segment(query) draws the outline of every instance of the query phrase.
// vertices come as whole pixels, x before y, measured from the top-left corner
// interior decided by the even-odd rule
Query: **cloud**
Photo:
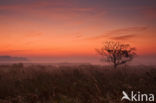
[[[84,12],[93,11],[93,8],[91,7],[84,7],[80,6],[77,4],[73,2],[70,1],[72,0],[66,0],[68,1],[62,0],[58,0],[60,1],[54,0],[47,0],[45,1],[40,0],[36,1],[31,1],[30,3],[30,1],[26,3],[20,3],[6,4],[0,5],[0,10],[4,10],[17,11],[23,11],[39,9],[38,10],[44,9],[49,10],[47,9],[51,10],[51,9],[64,11],[65,9],[75,11]]]
[[[22,49],[20,50],[21,49],[14,50],[8,49],[10,50],[0,51],[1,54],[6,53],[19,53],[27,51]]]
[[[97,40],[109,37],[106,35],[98,35],[100,36],[95,36],[87,38],[89,40]]]
[[[0,61],[22,61],[20,60],[25,61],[29,60],[28,59],[24,57],[18,57],[6,56],[0,56]]]
[[[81,38],[83,36],[81,35],[76,35],[76,38]]]
[[[110,37],[110,39],[117,40],[126,40],[136,37],[136,35],[121,35],[123,36]]]
[[[42,1],[40,0],[32,2],[34,1],[27,0],[29,1],[26,3],[20,3],[6,4],[0,5],[0,17],[2,17],[2,19],[7,19],[11,17],[9,16],[14,16],[12,17],[11,18],[15,19],[19,18],[19,20],[22,18],[24,18],[24,20],[30,20],[34,19],[33,22],[40,20],[40,21],[44,19],[46,21],[54,21],[65,22],[67,21],[72,22],[72,20],[81,20],[82,22],[86,22],[82,20],[89,18],[87,19],[91,19],[98,18],[94,16],[104,16],[102,15],[106,13],[104,12],[103,14],[103,10],[98,10],[101,8],[90,6],[79,5],[79,3],[75,3],[74,1],[68,0],[48,0]]]
[[[0,52],[0,55],[18,55],[16,54],[20,55],[24,53],[29,51],[30,53],[30,50],[18,49],[9,49],[5,50],[1,50]]]
[[[130,27],[118,29],[110,31],[105,34],[110,35],[119,35],[129,33],[127,34],[131,33],[135,33],[133,32],[137,33],[135,32],[140,32],[148,29],[148,27],[143,26],[141,27]]]
[[[24,35],[27,37],[35,37],[42,36],[44,34],[41,32],[33,32],[29,34]]]
[[[118,29],[112,30],[104,33],[104,34],[92,37],[89,37],[88,40],[92,40],[107,39],[121,40],[126,39],[127,40],[137,36],[142,32],[148,29],[148,27],[142,26],[140,27],[130,27]]]

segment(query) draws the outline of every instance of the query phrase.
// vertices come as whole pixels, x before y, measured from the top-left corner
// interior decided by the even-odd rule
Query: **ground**
[[[132,91],[139,91],[143,93],[151,93],[156,94],[156,67],[152,66],[131,66],[125,65],[115,69],[111,66],[87,65],[58,66],[48,65],[41,65],[33,64],[29,65],[17,64],[10,65],[0,65],[0,103],[114,103],[121,102],[122,94],[123,90],[129,93]],[[126,103],[129,102],[125,100],[121,103]]]

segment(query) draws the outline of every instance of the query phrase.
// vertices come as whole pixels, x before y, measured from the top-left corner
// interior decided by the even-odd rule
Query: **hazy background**
[[[138,56],[133,62],[133,64],[155,64],[156,48],[156,12],[156,1],[154,0],[89,0],[27,0],[0,0],[0,55],[3,56],[7,55],[15,57],[25,57],[31,60],[29,61],[56,62],[63,62],[94,63],[99,63],[99,58],[95,52],[95,48],[101,48],[104,41],[113,40],[118,41],[122,43],[128,43],[133,46],[137,48],[137,52]]]
[[[0,57],[0,64],[20,63],[29,64],[35,63],[38,64],[48,64],[52,65],[53,63],[53,65],[57,64],[72,65],[86,64],[101,65],[110,65],[110,63],[105,62],[100,59],[103,59],[99,56],[92,56],[86,57],[82,56],[84,57],[30,57],[26,58],[22,57],[10,57],[13,59],[5,59]],[[156,64],[156,56],[136,56],[133,60],[127,63],[129,65],[142,65],[146,66],[147,65],[151,65],[155,66]]]

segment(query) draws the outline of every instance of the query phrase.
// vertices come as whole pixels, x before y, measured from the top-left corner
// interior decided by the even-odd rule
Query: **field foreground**
[[[151,93],[156,94],[156,67],[152,66],[125,66],[117,68],[116,70],[111,67],[107,67],[91,65],[67,66],[37,65],[33,65],[25,66],[22,64],[15,64],[11,65],[0,65],[0,103],[117,103],[121,102],[122,92],[123,90],[128,93],[131,91],[139,91],[142,93]],[[127,103],[127,101],[122,101],[122,103]]]

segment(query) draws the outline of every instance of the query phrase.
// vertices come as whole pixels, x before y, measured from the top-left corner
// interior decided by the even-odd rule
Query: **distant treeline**
[[[0,56],[0,61],[27,61],[28,59],[24,57],[18,57],[6,56]]]

